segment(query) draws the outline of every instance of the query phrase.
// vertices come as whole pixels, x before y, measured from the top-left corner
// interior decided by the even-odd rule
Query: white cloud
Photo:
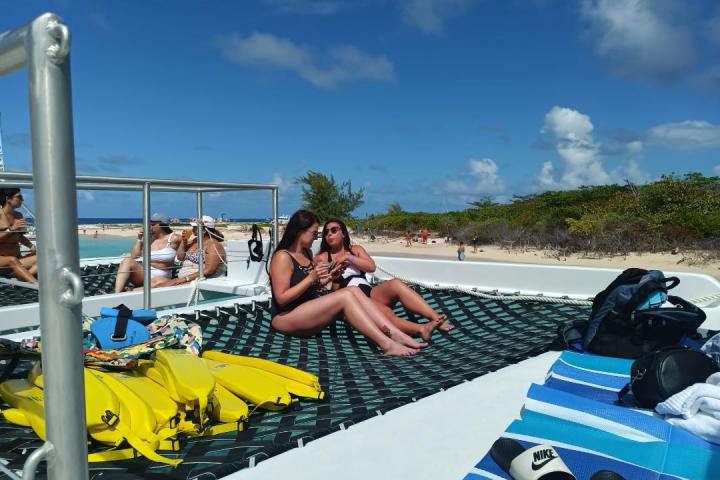
[[[77,192],[77,196],[78,200],[81,200],[87,202],[93,202],[95,199],[93,192],[85,190],[80,190]]]
[[[468,162],[468,170],[465,177],[470,179],[455,179],[446,181],[441,184],[440,191],[450,194],[471,195],[494,195],[502,192],[505,188],[504,182],[500,177],[498,173],[498,168],[495,162],[489,158],[484,158],[480,159],[470,159]]]
[[[554,189],[558,187],[555,183],[553,172],[554,172],[554,167],[551,161],[547,161],[543,163],[543,164],[540,172],[537,177],[539,187],[543,190],[550,190]]]
[[[704,121],[687,120],[682,122],[661,124],[650,129],[648,136],[651,144],[667,148],[682,149],[703,149],[720,148],[720,126]]]
[[[272,184],[278,185],[280,194],[284,194],[292,190],[296,190],[297,186],[296,182],[292,179],[285,179],[280,172],[275,172],[272,174],[272,178],[270,182]]]
[[[542,170],[538,178],[541,186],[554,185],[558,188],[573,188],[583,185],[593,185],[607,183],[610,177],[604,170],[599,146],[595,143],[592,136],[593,126],[589,117],[575,110],[555,106],[545,115],[545,122],[542,132],[548,132],[554,134],[556,150],[563,161],[563,171],[559,181],[555,181],[553,175],[553,166],[547,162],[543,165]]]
[[[384,56],[373,56],[351,45],[342,45],[330,47],[326,52],[319,54],[308,46],[295,44],[290,40],[269,34],[256,32],[245,38],[236,33],[218,37],[218,45],[224,57],[235,63],[292,71],[314,85],[323,88],[331,88],[343,83],[360,80],[390,81],[394,80],[394,65]]]
[[[628,155],[625,163],[614,170],[611,175],[615,183],[622,183],[627,180],[636,183],[645,183],[651,180],[651,176],[642,170],[639,163],[645,147],[641,141],[637,140],[631,142],[626,145]]]
[[[437,34],[442,33],[446,21],[460,13],[464,9],[468,2],[467,0],[405,0],[400,3],[402,12],[403,20],[408,24],[416,28],[425,33],[432,34]]]
[[[679,23],[678,18],[683,19],[682,6],[666,0],[584,0],[580,8],[582,17],[589,22],[590,28],[587,34],[592,40],[596,54],[616,73],[624,77],[667,81],[685,74],[689,66],[693,65],[697,57],[697,53],[693,44],[691,29]]]

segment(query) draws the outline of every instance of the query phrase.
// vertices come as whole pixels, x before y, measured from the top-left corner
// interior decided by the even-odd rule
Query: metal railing
[[[88,480],[87,445],[81,328],[83,287],[79,272],[76,189],[105,190],[137,190],[143,192],[143,224],[149,232],[150,191],[193,191],[197,193],[198,215],[202,219],[202,193],[235,190],[271,190],[273,215],[272,242],[277,240],[278,186],[270,185],[101,177],[76,177],[70,75],[70,31],[58,15],[46,13],[20,28],[0,34],[0,76],[25,67],[28,71],[28,82],[33,172],[37,175],[5,172],[0,174],[5,186],[33,188],[35,192],[38,257],[40,326],[43,340],[42,355],[46,432],[46,442],[26,460],[22,479],[34,478],[36,466],[44,458],[47,462],[48,477],[52,480]],[[145,297],[148,307],[150,300],[149,268],[145,268]],[[143,257],[149,266],[150,235],[145,235]]]

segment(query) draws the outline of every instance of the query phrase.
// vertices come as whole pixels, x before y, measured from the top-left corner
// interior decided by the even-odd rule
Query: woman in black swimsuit
[[[347,227],[344,222],[338,219],[332,219],[327,221],[323,227],[320,252],[316,257],[316,261],[325,260],[341,268],[341,273],[333,282],[333,288],[337,289],[352,285],[356,285],[372,299],[383,313],[395,326],[408,335],[422,337],[425,341],[429,340],[435,328],[446,332],[455,327],[447,319],[446,315],[435,311],[422,297],[399,279],[393,278],[374,286],[370,285],[365,276],[366,272],[372,273],[377,269],[373,259],[361,245],[352,245]],[[397,302],[401,303],[407,310],[428,319],[426,323],[419,324],[397,316],[392,309]]]
[[[383,314],[373,302],[356,287],[345,288],[319,297],[319,291],[340,273],[339,269],[328,270],[327,264],[314,265],[310,249],[317,236],[319,222],[315,214],[306,210],[299,210],[293,214],[272,258],[270,270],[272,293],[272,304],[271,311],[273,328],[282,332],[295,335],[313,335],[333,321],[338,314],[342,314],[347,322],[379,346],[386,355],[412,355],[427,344],[416,341],[395,327]]]

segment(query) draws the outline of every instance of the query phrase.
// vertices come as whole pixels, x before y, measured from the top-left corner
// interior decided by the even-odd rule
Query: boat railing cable
[[[490,299],[496,299],[518,301],[531,301],[572,305],[581,305],[591,306],[593,302],[594,297],[590,297],[586,300],[578,299],[572,299],[567,296],[558,297],[541,293],[534,295],[522,294],[520,291],[512,293],[501,293],[497,290],[485,291],[480,290],[474,287],[469,288],[457,285],[442,285],[435,283],[431,283],[405,277],[398,275],[379,266],[375,266],[378,270],[392,278],[396,278],[407,284],[417,286],[431,290],[436,290],[453,291],[481,298]],[[699,304],[720,299],[720,293],[692,298],[690,302],[694,304]]]

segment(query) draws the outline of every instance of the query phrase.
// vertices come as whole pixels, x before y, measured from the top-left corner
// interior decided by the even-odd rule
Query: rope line
[[[486,291],[480,291],[476,288],[469,288],[457,286],[444,286],[407,278],[395,274],[378,266],[376,268],[390,277],[396,278],[406,283],[431,290],[446,290],[464,293],[469,295],[487,299],[515,300],[514,301],[522,300],[573,305],[592,306],[594,296],[587,300],[571,299],[566,296],[558,297],[541,294],[535,295],[522,295],[518,292],[510,294],[500,294],[498,290]],[[692,303],[701,303],[713,300],[720,299],[720,292],[715,294],[694,298],[689,301]]]

